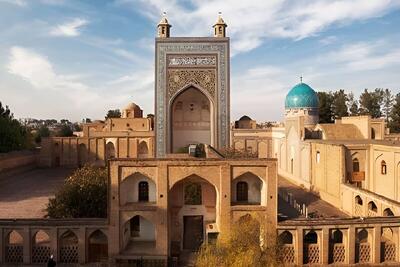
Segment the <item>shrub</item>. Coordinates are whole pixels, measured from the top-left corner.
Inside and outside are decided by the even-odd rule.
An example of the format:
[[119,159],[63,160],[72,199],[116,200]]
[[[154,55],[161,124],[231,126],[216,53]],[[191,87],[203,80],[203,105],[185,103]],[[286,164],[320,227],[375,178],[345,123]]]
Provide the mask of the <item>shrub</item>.
[[105,168],[100,168],[88,166],[84,166],[84,167],[77,169],[71,176],[67,178],[63,185],[57,193],[54,198],[50,199],[47,207],[48,217],[53,218],[105,218],[107,215],[107,171]]

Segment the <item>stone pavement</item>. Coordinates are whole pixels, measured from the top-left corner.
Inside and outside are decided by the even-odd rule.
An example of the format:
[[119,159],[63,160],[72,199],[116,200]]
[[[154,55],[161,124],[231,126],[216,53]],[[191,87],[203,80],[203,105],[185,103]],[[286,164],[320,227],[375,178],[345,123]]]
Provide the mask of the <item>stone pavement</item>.
[[[294,184],[287,179],[283,177],[278,175],[278,191],[285,191],[291,193],[297,202],[306,204],[308,211],[309,216],[325,218],[331,217],[346,218],[350,217],[339,209],[325,201],[320,199],[319,197],[303,188]],[[302,216],[293,208],[288,205],[283,199],[279,197],[278,204],[278,213],[287,216],[288,219],[291,219]]]
[[73,169],[57,168],[52,168],[50,169],[36,169],[17,174],[6,176],[0,178],[0,219],[21,218],[43,218],[46,214],[45,210],[49,197],[53,197],[58,188],[62,185],[65,178],[72,173]]

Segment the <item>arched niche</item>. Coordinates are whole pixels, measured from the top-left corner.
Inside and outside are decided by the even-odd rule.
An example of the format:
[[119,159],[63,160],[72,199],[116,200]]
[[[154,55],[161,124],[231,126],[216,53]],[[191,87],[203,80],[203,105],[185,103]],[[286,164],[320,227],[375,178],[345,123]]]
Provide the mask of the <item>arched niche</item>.
[[[154,181],[142,173],[137,172],[125,178],[120,184],[120,202],[122,206],[128,203],[145,202],[149,202],[154,203],[156,202],[156,185]],[[143,197],[144,191],[146,186],[147,184],[147,201]]]
[[171,139],[171,152],[177,152],[181,149],[191,144],[197,144],[201,143],[206,144],[213,145],[213,135],[212,137],[214,117],[213,116],[213,101],[203,91],[194,86],[189,86],[181,91],[171,99],[170,105],[171,113],[170,123]]
[[[251,172],[247,172],[232,180],[231,185],[231,200],[232,204],[242,204],[261,205],[265,205],[266,201],[264,195],[265,197],[266,187],[262,179],[256,175]],[[245,191],[247,188],[247,196]]]

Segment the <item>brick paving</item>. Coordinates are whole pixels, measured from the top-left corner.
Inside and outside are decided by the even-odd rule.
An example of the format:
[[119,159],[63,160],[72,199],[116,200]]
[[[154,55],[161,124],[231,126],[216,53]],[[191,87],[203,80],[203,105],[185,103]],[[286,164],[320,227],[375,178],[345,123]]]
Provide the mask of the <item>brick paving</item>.
[[46,214],[45,209],[49,198],[53,197],[58,188],[62,185],[65,178],[72,173],[73,169],[57,168],[53,168],[51,169],[36,169],[17,174],[10,175],[5,177],[0,177],[0,219],[25,218],[43,218]]

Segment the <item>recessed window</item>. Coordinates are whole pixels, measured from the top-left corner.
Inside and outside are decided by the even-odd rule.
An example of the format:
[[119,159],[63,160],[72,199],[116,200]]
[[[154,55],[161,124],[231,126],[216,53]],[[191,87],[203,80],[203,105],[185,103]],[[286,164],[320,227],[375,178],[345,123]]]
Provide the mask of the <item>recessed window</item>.
[[238,182],[236,186],[237,201],[246,202],[248,201],[248,184],[246,182],[240,181],[242,182]]
[[386,175],[387,173],[387,166],[385,161],[383,159],[381,162],[381,174]]
[[142,202],[146,202],[149,201],[149,187],[148,182],[144,181],[140,181],[138,187],[138,194],[139,192],[138,200]]
[[353,161],[353,172],[359,172],[360,168],[359,167],[359,162],[357,158],[356,157]]
[[185,205],[201,205],[202,203],[202,194],[201,185],[197,183],[193,183],[186,185],[184,189],[184,201]]

